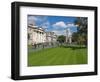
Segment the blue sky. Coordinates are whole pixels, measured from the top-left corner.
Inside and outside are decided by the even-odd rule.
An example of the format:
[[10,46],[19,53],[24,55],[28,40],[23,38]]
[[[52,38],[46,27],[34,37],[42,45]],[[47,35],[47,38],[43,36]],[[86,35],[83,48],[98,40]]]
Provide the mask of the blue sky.
[[77,30],[77,28],[75,24],[74,23],[75,19],[76,20],[78,19],[75,17],[59,16],[42,16],[32,15],[28,15],[28,24],[34,24],[41,27],[45,29],[45,30],[50,32],[50,31],[54,32],[58,35],[65,35],[66,30],[65,32],[66,28],[68,28],[72,31],[70,32],[76,32]]

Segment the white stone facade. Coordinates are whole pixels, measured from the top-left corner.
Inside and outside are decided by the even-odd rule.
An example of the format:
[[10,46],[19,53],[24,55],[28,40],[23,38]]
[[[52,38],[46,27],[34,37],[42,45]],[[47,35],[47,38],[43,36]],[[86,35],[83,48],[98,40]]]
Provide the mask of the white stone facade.
[[66,43],[72,43],[72,34],[70,29],[68,27],[66,30]]
[[42,43],[53,43],[57,41],[57,35],[53,32],[44,32],[46,31],[42,28],[40,28],[37,26],[29,25],[28,28],[28,45],[32,45]]
[[39,28],[36,26],[29,25],[28,28],[28,44],[30,45],[39,44],[37,43],[42,43],[46,42],[46,34],[43,28]]
[[46,42],[49,43],[50,46],[52,42],[54,45],[57,41],[57,35],[53,32],[46,32]]

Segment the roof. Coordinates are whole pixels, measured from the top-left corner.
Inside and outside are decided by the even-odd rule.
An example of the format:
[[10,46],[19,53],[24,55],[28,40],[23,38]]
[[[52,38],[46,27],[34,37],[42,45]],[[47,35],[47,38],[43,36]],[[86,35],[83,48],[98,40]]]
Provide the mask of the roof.
[[28,27],[35,29],[36,29],[44,31],[44,28],[38,26],[28,25]]

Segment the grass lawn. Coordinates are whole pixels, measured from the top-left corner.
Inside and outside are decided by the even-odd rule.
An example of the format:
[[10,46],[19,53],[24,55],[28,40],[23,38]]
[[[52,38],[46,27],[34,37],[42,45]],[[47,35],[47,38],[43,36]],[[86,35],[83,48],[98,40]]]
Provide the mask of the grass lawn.
[[56,65],[68,65],[83,64],[87,64],[88,63],[87,60],[87,48],[77,48],[79,47],[73,48],[71,47],[67,48],[62,46],[62,47],[51,48],[45,49],[40,50],[35,52],[28,52],[28,66],[41,66]]

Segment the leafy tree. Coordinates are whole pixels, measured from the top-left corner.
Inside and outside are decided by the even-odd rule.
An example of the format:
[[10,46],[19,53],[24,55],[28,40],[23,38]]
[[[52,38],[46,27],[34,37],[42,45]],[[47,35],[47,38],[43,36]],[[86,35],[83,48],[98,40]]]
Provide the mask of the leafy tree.
[[61,43],[64,43],[66,38],[64,35],[60,35],[59,37],[58,35],[57,41]]
[[76,32],[75,31],[72,35],[72,42],[77,42],[78,38],[78,33]]
[[75,20],[75,24],[79,27],[77,27],[77,32],[75,36],[74,37],[77,35],[77,39],[76,37],[77,40],[76,40],[78,44],[82,44],[87,45],[87,24],[88,20],[87,22],[87,17],[78,17],[76,21]]

